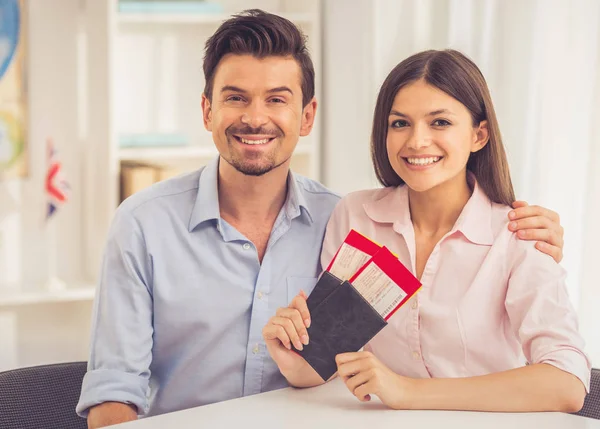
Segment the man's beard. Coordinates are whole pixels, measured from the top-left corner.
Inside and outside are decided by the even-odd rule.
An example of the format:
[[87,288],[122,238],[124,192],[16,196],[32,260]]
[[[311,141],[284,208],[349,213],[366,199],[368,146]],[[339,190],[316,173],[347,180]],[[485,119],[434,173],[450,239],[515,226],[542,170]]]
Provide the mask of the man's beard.
[[[261,176],[284,164],[287,160],[277,163],[276,160],[277,147],[268,153],[264,154],[258,154],[254,159],[250,159],[241,155],[235,148],[240,144],[233,135],[268,135],[273,136],[277,139],[284,138],[284,133],[280,128],[268,129],[262,127],[254,129],[248,126],[240,127],[230,126],[225,132],[229,149],[231,155],[230,159],[225,159],[229,164],[242,174],[250,176]],[[276,144],[280,144],[279,140]]]
[[286,162],[287,159],[279,163],[276,163],[272,156],[266,161],[262,155],[263,161],[259,163],[248,162],[248,160],[230,151],[232,155],[230,159],[225,159],[229,164],[242,174],[249,176],[261,176],[277,168]]

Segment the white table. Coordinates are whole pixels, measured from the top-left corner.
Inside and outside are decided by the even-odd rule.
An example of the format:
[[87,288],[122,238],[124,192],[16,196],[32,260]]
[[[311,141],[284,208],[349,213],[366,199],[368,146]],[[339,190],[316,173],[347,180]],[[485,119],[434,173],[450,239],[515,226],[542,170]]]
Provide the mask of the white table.
[[572,429],[600,429],[600,421],[562,413],[524,413],[518,414],[438,411],[399,411],[387,409],[374,397],[370,403],[361,403],[350,393],[338,378],[325,385],[309,389],[284,389],[153,417],[110,427],[128,429],[196,429],[200,428],[237,429],[245,428],[272,429],[318,429],[322,428],[361,429],[419,429],[432,428],[455,429]]

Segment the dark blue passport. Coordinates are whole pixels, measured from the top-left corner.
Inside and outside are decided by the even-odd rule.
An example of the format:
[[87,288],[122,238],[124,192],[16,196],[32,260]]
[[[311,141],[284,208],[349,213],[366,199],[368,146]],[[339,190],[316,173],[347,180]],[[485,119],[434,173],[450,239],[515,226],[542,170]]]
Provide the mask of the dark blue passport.
[[348,281],[341,282],[338,278],[325,271],[308,298],[307,304],[311,313],[311,325],[308,329],[309,344],[303,347],[302,351],[296,350],[315,370],[326,382],[337,370],[335,359],[336,355],[347,352],[356,352],[367,344],[387,323],[381,316]]

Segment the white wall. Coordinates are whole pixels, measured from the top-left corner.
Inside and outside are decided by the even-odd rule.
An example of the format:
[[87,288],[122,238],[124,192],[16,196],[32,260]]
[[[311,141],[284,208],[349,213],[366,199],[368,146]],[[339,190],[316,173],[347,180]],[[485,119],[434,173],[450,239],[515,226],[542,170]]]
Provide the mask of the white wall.
[[[599,284],[600,274],[600,265],[598,261],[597,240],[592,239],[585,242],[582,254],[582,272],[581,281],[586,287],[581,291],[580,302],[580,328],[584,338],[588,339],[588,350],[595,367],[600,367],[600,288]],[[600,198],[600,174],[596,173],[588,184],[586,195],[586,204],[584,210],[586,222],[586,228],[585,233],[586,237],[600,237]],[[600,144],[594,146],[587,161],[589,170],[597,172],[600,161]],[[594,99],[600,101],[600,74],[598,74]],[[597,102],[593,114],[593,118],[600,118],[600,102]],[[600,142],[600,131],[596,126],[594,132],[596,142]]]
[[368,0],[326,0],[324,6],[323,95],[320,106],[323,111],[323,156],[322,175],[324,184],[341,195],[354,190],[377,186],[370,162],[370,132],[377,87],[375,80],[374,44],[374,12],[373,3]]
[[[82,255],[81,192],[83,188],[82,178],[81,147],[77,135],[76,41],[74,36],[78,22],[78,0],[29,0],[28,4],[29,22],[28,106],[29,116],[28,120],[29,174],[27,178],[0,182],[0,186],[8,190],[15,201],[17,211],[3,221],[2,225],[8,232],[2,245],[4,257],[0,264],[0,288],[17,287],[23,290],[37,289],[46,281],[48,270],[47,262],[49,252],[56,250],[59,255],[58,268],[60,276],[71,283],[82,280]],[[46,165],[46,155],[45,141],[52,136],[59,151],[68,180],[72,187],[72,201],[60,209],[55,221],[58,238],[57,243],[50,242],[48,235],[49,228],[44,221],[46,202],[44,191],[44,180]]]
[[[57,274],[68,283],[77,284],[84,280],[82,244],[82,200],[83,178],[82,147],[77,135],[78,108],[77,101],[76,33],[78,22],[79,0],[29,0],[27,11],[29,15],[28,38],[29,45],[28,90],[29,125],[28,129],[29,161],[29,174],[27,178],[0,182],[0,187],[12,195],[17,210],[0,222],[0,229],[4,234],[0,256],[0,294],[12,291],[34,291],[43,289],[48,278],[50,255],[56,254]],[[88,345],[91,302],[46,304],[21,307],[0,306],[0,367],[34,364],[73,359],[85,359]],[[52,137],[59,151],[65,172],[72,188],[71,201],[60,209],[50,228],[45,223],[46,201],[44,191],[44,180],[46,165],[46,137]],[[56,243],[52,239],[51,228],[55,228]]]

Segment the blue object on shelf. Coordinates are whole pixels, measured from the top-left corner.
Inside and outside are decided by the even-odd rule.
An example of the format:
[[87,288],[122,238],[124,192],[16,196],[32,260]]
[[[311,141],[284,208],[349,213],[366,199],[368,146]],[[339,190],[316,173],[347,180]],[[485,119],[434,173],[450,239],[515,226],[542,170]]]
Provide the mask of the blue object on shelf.
[[186,146],[188,143],[188,139],[183,134],[171,133],[167,133],[163,134],[159,133],[153,133],[151,134],[125,134],[119,136],[119,145],[121,148],[136,147],[167,147]]
[[125,1],[121,0],[119,3],[119,12],[126,13],[196,13],[219,14],[224,12],[223,5],[217,3],[201,1],[184,0],[174,1],[131,0]]
[[17,0],[0,0],[0,80],[10,65],[16,51],[20,35],[20,13],[21,15],[20,5]]

